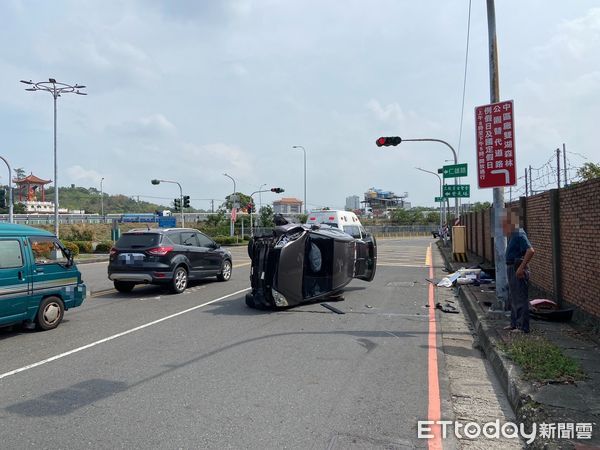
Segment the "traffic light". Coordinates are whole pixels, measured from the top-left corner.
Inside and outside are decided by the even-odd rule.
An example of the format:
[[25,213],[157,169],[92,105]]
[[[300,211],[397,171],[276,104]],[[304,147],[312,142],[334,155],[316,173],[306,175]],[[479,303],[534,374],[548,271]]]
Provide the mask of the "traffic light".
[[181,199],[179,198],[175,198],[174,201],[174,209],[175,211],[179,211],[181,208]]
[[272,193],[273,192],[276,193],[280,193],[284,192],[284,189],[277,187],[275,187],[270,189]]
[[249,203],[246,205],[246,209],[249,214],[252,214],[254,211],[254,205],[253,203]]
[[378,147],[385,146],[396,146],[400,144],[402,140],[401,137],[395,136],[391,137],[381,137],[376,140],[376,144]]
[[6,208],[6,192],[4,189],[0,189],[0,208]]
[[185,208],[189,208],[190,206],[190,196],[186,196],[188,195],[184,196],[183,197],[183,207]]

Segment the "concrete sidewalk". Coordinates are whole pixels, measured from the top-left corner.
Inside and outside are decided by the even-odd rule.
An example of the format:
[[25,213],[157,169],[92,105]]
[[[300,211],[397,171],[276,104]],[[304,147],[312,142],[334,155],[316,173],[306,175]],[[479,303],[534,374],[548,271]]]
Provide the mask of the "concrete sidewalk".
[[[532,448],[600,448],[600,349],[593,337],[567,323],[549,322],[531,319],[532,335],[541,335],[560,348],[564,354],[579,362],[587,377],[584,381],[569,383],[548,382],[544,383],[525,381],[520,368],[501,350],[502,344],[510,342],[511,334],[502,328],[509,323],[508,318],[498,318],[488,313],[489,306],[495,302],[495,285],[486,284],[481,286],[463,285],[458,288],[463,306],[475,330],[481,348],[490,362],[507,396],[519,422],[524,423],[529,430],[532,424],[537,424],[538,432]],[[475,267],[482,261],[471,255],[468,263],[453,262],[451,248],[438,245],[446,263],[447,269],[452,272],[462,267]],[[540,424],[551,424],[545,436],[541,431]],[[559,431],[560,424],[569,424],[566,430]],[[439,286],[438,290],[447,289]]]

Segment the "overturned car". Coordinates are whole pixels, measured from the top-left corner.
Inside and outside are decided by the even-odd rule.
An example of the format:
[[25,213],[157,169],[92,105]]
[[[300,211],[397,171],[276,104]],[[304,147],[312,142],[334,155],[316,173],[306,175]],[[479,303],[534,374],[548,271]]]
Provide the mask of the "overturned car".
[[270,309],[286,307],[330,297],[338,297],[345,286],[354,278],[370,281],[374,278],[377,258],[376,240],[372,235],[361,239],[356,239],[342,231],[325,225],[315,226],[292,224],[286,224],[275,228],[272,235],[253,238],[247,247],[251,261],[251,292],[246,295],[246,303],[249,307],[261,309]]

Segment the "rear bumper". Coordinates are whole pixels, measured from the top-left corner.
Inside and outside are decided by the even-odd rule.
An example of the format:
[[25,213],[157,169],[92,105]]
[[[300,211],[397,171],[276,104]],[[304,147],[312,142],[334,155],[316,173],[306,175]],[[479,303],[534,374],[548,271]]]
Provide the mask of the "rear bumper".
[[113,273],[109,274],[108,278],[113,281],[125,281],[141,283],[150,283],[153,281],[153,277],[149,274],[133,273]]
[[[108,274],[108,278],[113,281],[119,281],[150,284],[156,284],[169,282],[173,277],[173,272],[154,272],[150,273],[146,272],[112,272]],[[160,274],[160,276],[156,276],[156,274]]]

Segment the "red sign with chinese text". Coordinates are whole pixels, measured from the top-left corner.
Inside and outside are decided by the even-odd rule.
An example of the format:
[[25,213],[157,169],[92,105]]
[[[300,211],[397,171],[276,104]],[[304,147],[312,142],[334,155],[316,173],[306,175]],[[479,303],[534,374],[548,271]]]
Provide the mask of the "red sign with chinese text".
[[513,100],[475,107],[477,158],[477,164],[478,184],[479,188],[488,188],[512,186],[516,185],[516,163],[514,129],[514,119]]

